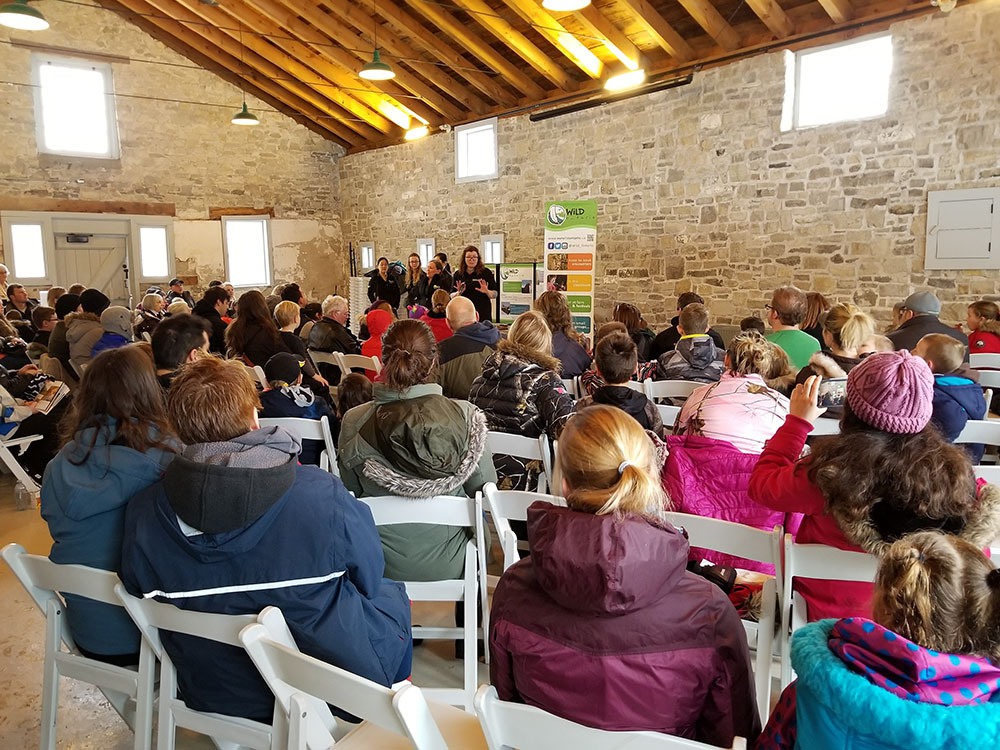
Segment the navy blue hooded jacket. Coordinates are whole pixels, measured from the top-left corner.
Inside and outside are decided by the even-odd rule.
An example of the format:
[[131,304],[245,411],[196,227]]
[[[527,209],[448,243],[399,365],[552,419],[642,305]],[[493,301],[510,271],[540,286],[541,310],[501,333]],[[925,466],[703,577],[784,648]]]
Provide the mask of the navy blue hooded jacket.
[[[969,419],[979,420],[984,418],[986,413],[986,405],[982,387],[971,380],[954,375],[935,375],[934,379],[932,423],[939,429],[946,439],[953,442],[964,428]],[[968,444],[963,446],[970,454],[973,463],[979,463],[984,453],[984,446],[980,444]]]

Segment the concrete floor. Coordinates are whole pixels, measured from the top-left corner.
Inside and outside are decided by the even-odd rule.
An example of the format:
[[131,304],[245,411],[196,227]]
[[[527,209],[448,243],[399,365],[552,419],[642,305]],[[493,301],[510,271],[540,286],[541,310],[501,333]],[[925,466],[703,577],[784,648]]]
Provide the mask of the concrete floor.
[[[40,698],[42,679],[44,618],[5,564],[0,563],[0,601],[5,602],[5,613],[0,624],[0,734],[0,750],[19,750],[38,747],[40,732]],[[60,688],[58,735],[58,748],[68,750],[126,750],[133,747],[133,734],[95,688],[64,679]],[[36,510],[15,511],[13,480],[7,475],[0,475],[0,548],[11,542],[21,543],[30,553],[47,555],[51,544],[47,526]],[[461,662],[452,658],[452,641],[426,642],[414,651],[413,682],[419,686],[462,687]],[[453,604],[418,603],[414,605],[414,620],[424,625],[452,625]],[[207,738],[180,730],[177,741],[178,750],[205,750],[215,747]],[[480,684],[488,682],[488,668],[480,662],[479,669]]]

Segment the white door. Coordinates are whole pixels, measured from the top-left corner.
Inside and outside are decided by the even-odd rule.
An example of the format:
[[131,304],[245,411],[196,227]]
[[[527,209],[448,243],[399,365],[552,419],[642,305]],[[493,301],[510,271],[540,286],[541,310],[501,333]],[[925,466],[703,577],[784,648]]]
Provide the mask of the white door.
[[130,297],[126,275],[127,241],[126,236],[104,235],[90,235],[88,243],[68,242],[66,234],[57,233],[55,245],[55,278],[57,284],[66,288],[75,283],[80,283],[90,288],[96,288],[109,297],[112,305],[130,306]]

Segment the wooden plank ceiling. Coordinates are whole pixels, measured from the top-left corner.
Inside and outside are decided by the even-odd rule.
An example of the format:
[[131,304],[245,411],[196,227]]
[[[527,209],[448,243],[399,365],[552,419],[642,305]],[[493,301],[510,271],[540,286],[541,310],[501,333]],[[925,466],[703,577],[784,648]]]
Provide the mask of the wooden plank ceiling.
[[[899,19],[936,11],[927,0],[599,0],[577,12],[551,12],[538,0],[164,0],[98,0],[175,50],[352,152],[400,142],[408,127],[455,125],[497,115],[601,96],[607,77],[639,66],[647,72],[647,85],[771,49],[823,44],[876,31]],[[357,76],[376,44],[397,75],[389,81],[368,81]]]

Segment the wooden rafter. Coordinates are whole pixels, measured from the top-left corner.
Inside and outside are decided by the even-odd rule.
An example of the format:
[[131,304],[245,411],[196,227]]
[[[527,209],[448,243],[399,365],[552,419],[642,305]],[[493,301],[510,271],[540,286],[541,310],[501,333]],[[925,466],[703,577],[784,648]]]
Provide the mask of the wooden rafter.
[[855,13],[851,0],[819,0],[820,4],[832,20],[837,23],[845,23],[853,18]]
[[507,5],[530,24],[570,61],[591,78],[598,79],[602,77],[604,69],[603,63],[584,45],[573,35],[568,33],[564,27],[546,10],[535,0],[503,0]]
[[439,5],[425,0],[408,0],[408,4],[420,13],[440,30],[448,35],[505,79],[511,86],[528,96],[536,99],[545,97],[547,92],[527,75],[494,50],[466,24],[461,23],[450,13]]
[[210,60],[211,64],[243,84],[247,90],[265,100],[275,103],[277,109],[290,113],[299,113],[330,137],[349,148],[357,145],[364,140],[358,133],[348,128],[340,119],[343,115],[329,115],[327,111],[316,106],[312,102],[269,80],[247,80],[244,75],[245,70],[238,57],[220,51],[217,44],[196,34],[183,24],[166,17],[142,0],[101,0],[109,6],[133,15],[133,22],[150,31],[158,38],[166,38],[204,59]]
[[723,49],[734,50],[740,46],[740,37],[733,28],[721,15],[709,0],[679,0],[680,3],[692,17]]
[[473,18],[519,56],[556,85],[566,91],[575,91],[578,87],[573,78],[547,55],[522,34],[509,22],[498,16],[494,10],[482,0],[457,0],[457,4],[470,13]]
[[661,48],[667,52],[679,62],[686,62],[695,58],[695,52],[691,46],[652,6],[647,0],[620,0],[620,2],[629,8],[635,16],[637,21],[643,26]]
[[748,5],[759,19],[763,22],[776,38],[781,39],[795,34],[795,25],[776,0],[747,0]]
[[627,67],[633,70],[640,67],[644,67],[645,57],[622,30],[617,27],[592,3],[575,13],[575,17],[588,33],[603,40],[605,47]]

